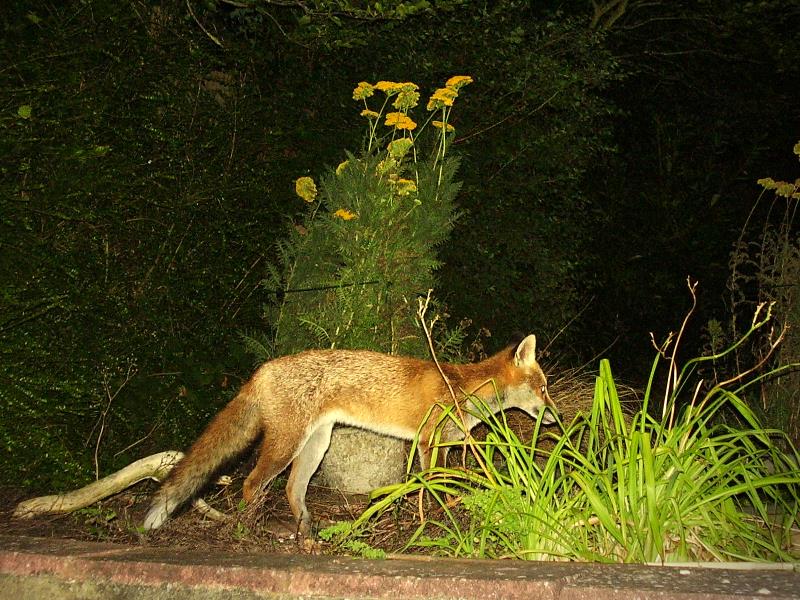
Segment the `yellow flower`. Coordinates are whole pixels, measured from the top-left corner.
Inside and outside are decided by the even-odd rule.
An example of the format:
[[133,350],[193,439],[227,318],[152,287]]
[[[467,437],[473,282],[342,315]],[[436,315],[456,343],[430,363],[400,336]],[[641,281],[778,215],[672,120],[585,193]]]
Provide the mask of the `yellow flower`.
[[295,183],[295,188],[297,195],[307,202],[313,202],[317,194],[317,188],[312,178],[308,177],[299,177]]
[[780,181],[775,192],[778,195],[784,197],[788,199],[790,198],[797,197],[796,193],[798,189],[798,185],[787,182]]
[[353,100],[364,100],[374,94],[374,86],[366,82],[361,81],[358,85],[353,92]]
[[401,118],[407,117],[406,115],[400,112],[396,112],[392,113],[387,113],[386,117],[385,126],[393,126],[397,124]]
[[396,129],[402,130],[413,131],[417,126],[416,122],[411,119],[407,117],[402,120],[396,125]]
[[[432,120],[432,125],[437,128],[442,129],[445,125],[442,121],[434,120],[433,122]],[[446,124],[446,132],[453,132],[455,128],[450,124]]]
[[335,172],[337,176],[341,176],[341,175],[347,167],[349,163],[349,160],[345,160],[338,165],[335,171]]
[[469,76],[460,75],[458,76],[454,76],[449,79],[448,80],[445,85],[447,88],[451,88],[457,91],[463,87],[473,82],[473,79]]
[[771,178],[758,179],[757,183],[768,190],[774,190],[776,195],[787,198],[796,198],[800,197],[800,179],[796,180],[795,183],[791,183],[780,180],[776,181]]
[[398,159],[402,159],[411,147],[413,144],[412,140],[405,138],[400,138],[395,140],[394,140],[388,144],[387,149],[391,157]]
[[341,219],[347,221],[351,220],[357,217],[357,215],[345,209],[341,208],[335,212],[333,216]]
[[773,189],[777,188],[776,182],[771,178],[764,178],[757,180],[757,185],[760,185],[766,189]]
[[402,112],[393,112],[386,115],[385,126],[392,126],[399,130],[405,130],[412,131],[418,126],[415,122]]
[[380,117],[380,114],[374,111],[367,109],[361,111],[360,115],[371,119],[376,119]]
[[417,191],[417,186],[413,180],[406,179],[398,179],[394,182],[397,187],[396,191],[398,195],[403,196],[408,195]]
[[402,89],[402,84],[394,82],[388,81],[380,81],[375,84],[375,88],[385,93],[389,96],[399,93]]
[[446,87],[444,88],[440,88],[436,90],[429,100],[427,107],[429,111],[442,108],[446,106],[452,106],[454,100],[458,95],[457,91],[453,88]]
[[399,92],[396,99],[392,105],[397,109],[407,111],[417,106],[420,95],[417,91],[411,90],[404,90]]

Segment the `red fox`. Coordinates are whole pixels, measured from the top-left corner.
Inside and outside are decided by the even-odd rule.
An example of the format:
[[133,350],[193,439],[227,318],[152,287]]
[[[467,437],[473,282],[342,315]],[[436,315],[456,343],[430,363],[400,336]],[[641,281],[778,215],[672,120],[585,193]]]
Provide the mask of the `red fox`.
[[[341,423],[408,440],[414,439],[419,431],[418,448],[422,470],[431,466],[431,438],[442,406],[453,405],[453,397],[434,362],[367,351],[339,350],[311,350],[265,362],[233,399],[211,422],[174,469],[157,494],[144,520],[144,529],[151,530],[160,527],[172,512],[196,493],[224,463],[243,451],[261,435],[262,439],[258,462],[244,482],[243,495],[246,502],[250,503],[263,487],[291,463],[286,492],[300,535],[309,536],[311,528],[311,517],[305,503],[306,487],[328,448],[333,424]],[[441,369],[460,402],[469,394],[483,399],[494,412],[507,408],[519,408],[533,417],[546,407],[555,412],[556,408],[548,393],[546,378],[535,357],[536,337],[531,334],[516,346],[511,346],[484,361],[472,364],[440,364]],[[463,438],[463,432],[453,427],[444,430],[443,436],[452,441]],[[468,431],[478,422],[477,418],[466,413]],[[545,423],[552,422],[554,417],[549,413],[542,416]]]

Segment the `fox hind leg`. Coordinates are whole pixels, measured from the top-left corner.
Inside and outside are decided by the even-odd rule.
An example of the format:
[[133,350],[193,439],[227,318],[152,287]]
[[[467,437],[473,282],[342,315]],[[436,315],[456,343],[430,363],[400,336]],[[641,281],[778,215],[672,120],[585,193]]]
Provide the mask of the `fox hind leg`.
[[298,530],[301,535],[309,538],[311,531],[311,517],[305,503],[305,498],[309,481],[317,469],[330,444],[333,423],[325,423],[317,427],[309,437],[300,451],[293,461],[291,471],[286,488],[287,495],[292,512],[298,524]]
[[265,437],[262,443],[257,463],[246,479],[243,486],[243,496],[246,503],[250,504],[264,487],[276,476],[284,470],[292,459],[293,454],[296,448],[282,449]]

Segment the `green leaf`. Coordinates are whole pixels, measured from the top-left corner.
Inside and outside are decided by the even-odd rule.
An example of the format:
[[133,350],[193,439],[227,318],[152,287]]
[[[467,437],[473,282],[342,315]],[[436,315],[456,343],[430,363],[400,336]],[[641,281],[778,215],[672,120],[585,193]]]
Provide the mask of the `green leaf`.
[[25,119],[30,119],[32,115],[32,109],[31,105],[22,105],[18,107],[17,114],[20,118]]

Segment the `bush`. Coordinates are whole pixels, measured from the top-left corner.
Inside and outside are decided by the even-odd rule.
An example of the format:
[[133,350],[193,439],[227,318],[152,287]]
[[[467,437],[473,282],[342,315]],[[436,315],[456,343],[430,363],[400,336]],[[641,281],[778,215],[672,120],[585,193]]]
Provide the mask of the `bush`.
[[[469,78],[455,77],[434,93],[428,104],[429,117],[420,127],[411,117],[419,99],[418,87],[412,83],[379,82],[374,86],[363,81],[354,91],[354,99],[365,102],[362,114],[369,122],[364,151],[361,155],[347,154],[347,159],[321,179],[319,193],[313,179],[304,176],[296,181],[297,194],[310,205],[304,219],[290,228],[288,237],[279,244],[281,263],[272,267],[264,284],[277,301],[269,306],[264,319],[273,328],[260,344],[249,343],[265,358],[314,347],[371,349],[391,353],[423,355],[427,348],[416,324],[416,298],[434,288],[438,248],[447,239],[456,217],[454,200],[460,186],[453,180],[459,163],[448,152],[453,133],[448,120],[454,100]],[[377,93],[382,104],[379,111],[371,110],[368,101]]]

